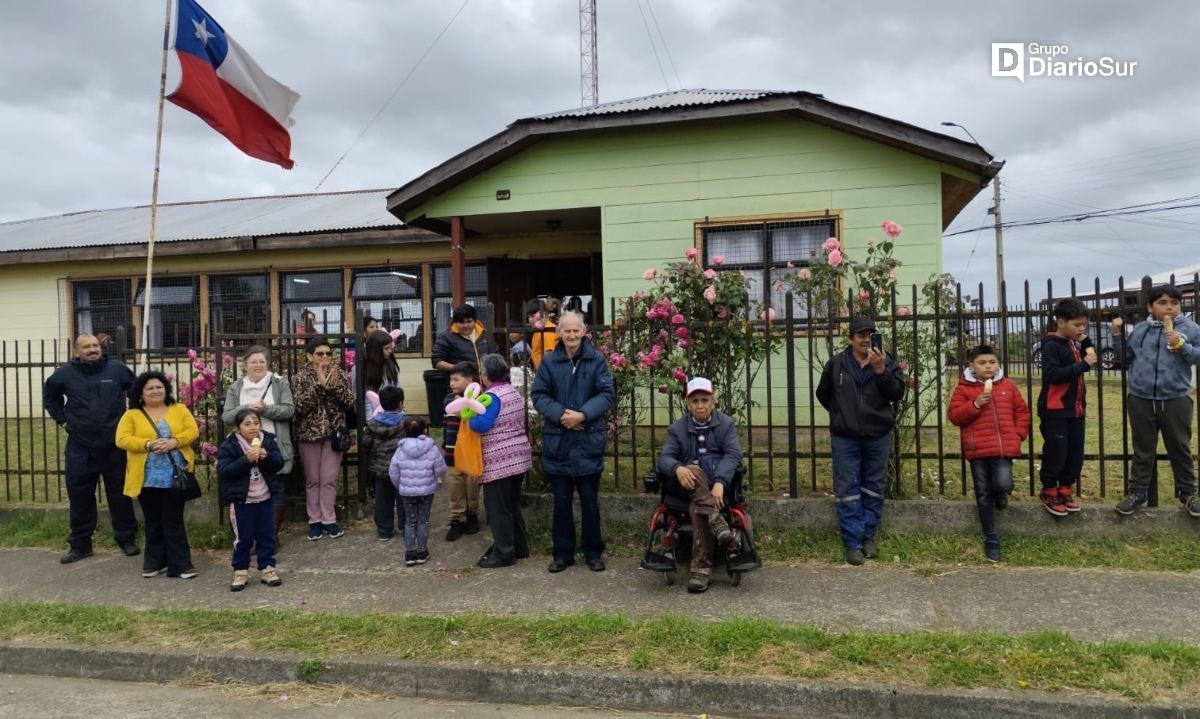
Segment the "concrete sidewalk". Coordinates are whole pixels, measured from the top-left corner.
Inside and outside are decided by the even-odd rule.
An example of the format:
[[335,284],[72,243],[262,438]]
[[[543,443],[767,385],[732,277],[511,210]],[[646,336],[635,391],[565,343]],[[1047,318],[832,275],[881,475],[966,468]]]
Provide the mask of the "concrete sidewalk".
[[[198,579],[140,578],[141,560],[106,551],[72,565],[59,565],[57,551],[34,549],[0,549],[0,599],[7,601],[55,601],[140,608],[275,609],[315,612],[352,613],[370,612],[434,614],[477,612],[518,615],[561,614],[595,610],[648,618],[668,611],[717,620],[736,615],[814,625],[836,631],[982,630],[1011,633],[1058,629],[1087,640],[1121,639],[1150,640],[1163,636],[1200,644],[1200,573],[1186,574],[1105,570],[1022,569],[1001,566],[950,567],[935,576],[882,561],[859,567],[818,563],[793,565],[771,564],[746,576],[740,587],[730,587],[721,571],[707,595],[688,595],[681,586],[686,576],[682,571],[677,586],[667,587],[661,576],[639,569],[635,558],[612,558],[606,572],[594,573],[581,564],[553,576],[546,571],[548,557],[540,553],[509,568],[482,571],[473,565],[489,544],[487,529],[452,544],[444,542],[440,525],[431,536],[431,561],[422,567],[404,568],[402,540],[379,543],[370,524],[357,524],[342,539],[308,542],[298,533],[288,534],[278,560],[284,586],[271,589],[259,583],[255,573],[246,592],[230,593],[229,552],[195,552]],[[1151,607],[1169,609],[1169,624],[1160,612],[1146,610]]]

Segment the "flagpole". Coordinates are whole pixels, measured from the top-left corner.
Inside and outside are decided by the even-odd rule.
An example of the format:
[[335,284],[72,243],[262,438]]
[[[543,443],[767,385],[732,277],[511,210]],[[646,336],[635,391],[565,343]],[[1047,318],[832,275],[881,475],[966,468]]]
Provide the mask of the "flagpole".
[[152,188],[152,197],[150,207],[150,224],[147,251],[145,290],[143,296],[143,318],[141,340],[143,353],[139,371],[145,371],[149,365],[149,332],[152,302],[152,279],[156,229],[160,166],[164,111],[170,37],[172,0],[166,0],[166,10],[158,105],[155,159]]

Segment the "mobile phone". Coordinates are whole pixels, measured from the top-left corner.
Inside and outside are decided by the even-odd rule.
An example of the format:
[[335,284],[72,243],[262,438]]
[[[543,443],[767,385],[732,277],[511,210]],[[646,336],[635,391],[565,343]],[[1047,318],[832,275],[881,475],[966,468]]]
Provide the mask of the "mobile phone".
[[883,351],[883,337],[881,333],[877,331],[873,331],[870,336],[871,347]]

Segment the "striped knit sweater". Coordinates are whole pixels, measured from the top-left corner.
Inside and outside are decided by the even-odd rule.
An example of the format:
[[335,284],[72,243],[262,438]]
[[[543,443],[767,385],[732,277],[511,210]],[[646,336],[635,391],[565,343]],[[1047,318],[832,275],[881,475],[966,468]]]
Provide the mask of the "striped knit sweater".
[[484,472],[476,481],[483,484],[528,472],[532,467],[532,453],[525,430],[525,404],[520,394],[508,383],[492,385],[487,392],[493,396],[493,405],[500,405],[497,413],[491,406],[488,413],[470,420],[471,428],[481,433]]

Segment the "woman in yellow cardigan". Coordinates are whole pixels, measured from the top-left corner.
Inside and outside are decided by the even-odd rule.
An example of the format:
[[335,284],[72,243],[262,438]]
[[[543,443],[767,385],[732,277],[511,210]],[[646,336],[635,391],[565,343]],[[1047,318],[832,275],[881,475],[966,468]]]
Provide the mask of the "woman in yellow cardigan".
[[116,445],[127,453],[124,494],[139,500],[144,516],[146,541],[142,577],[151,578],[165,572],[168,577],[195,578],[198,574],[192,562],[184,521],[184,502],[171,492],[171,482],[174,463],[184,462],[190,470],[194,467],[194,452],[192,445],[200,437],[197,423],[188,408],[174,400],[170,381],[161,371],[148,371],[139,375],[130,391],[131,408],[124,413],[116,430]]

